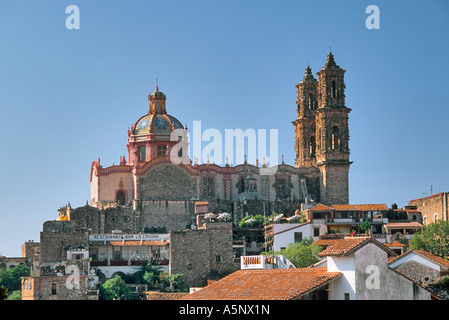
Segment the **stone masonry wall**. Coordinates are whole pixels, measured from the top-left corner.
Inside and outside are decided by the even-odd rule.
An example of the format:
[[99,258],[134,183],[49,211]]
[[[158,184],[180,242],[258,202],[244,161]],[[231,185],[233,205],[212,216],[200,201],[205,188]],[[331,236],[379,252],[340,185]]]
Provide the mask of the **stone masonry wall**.
[[40,241],[41,245],[40,250],[40,264],[58,262],[66,258],[66,248],[68,247],[77,248],[81,246],[87,249],[88,247],[88,235],[87,231],[75,231],[75,221],[48,221],[44,223],[43,230],[40,235]]
[[434,222],[437,219],[447,220],[446,219],[448,208],[449,193],[440,193],[439,194],[433,195],[429,197],[412,200],[409,203],[410,206],[416,206],[417,210],[421,211],[424,225]]
[[171,274],[181,273],[185,282],[190,286],[206,286],[208,277],[221,277],[238,270],[238,265],[234,264],[232,244],[232,223],[208,223],[204,229],[189,230],[170,232],[170,241],[171,245],[170,252]]

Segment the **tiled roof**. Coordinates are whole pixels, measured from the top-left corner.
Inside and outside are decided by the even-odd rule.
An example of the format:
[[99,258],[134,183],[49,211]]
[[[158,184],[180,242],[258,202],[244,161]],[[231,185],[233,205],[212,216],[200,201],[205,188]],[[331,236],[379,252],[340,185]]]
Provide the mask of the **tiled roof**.
[[367,237],[350,237],[352,238],[347,238],[338,240],[331,246],[319,253],[318,252],[318,256],[336,256],[345,255],[361,244],[371,238]]
[[427,251],[421,250],[412,250],[423,256],[434,261],[435,262],[449,269],[449,261],[446,260]]
[[247,270],[239,270],[191,294],[180,299],[185,300],[290,300],[298,298],[302,295],[319,287],[341,276],[341,272],[327,272],[327,268],[318,268],[301,268],[279,269]]
[[420,223],[415,221],[410,221],[412,222],[406,222],[390,223],[384,224],[384,227],[389,228],[413,228],[422,227],[424,226]]
[[328,211],[332,210],[341,211],[388,211],[388,207],[384,204],[335,204],[331,206],[327,206],[322,204],[317,204],[316,206],[308,210],[311,211]]
[[332,207],[327,206],[319,203],[320,204],[318,204],[314,207],[309,209],[309,211],[327,211],[332,210]]
[[333,245],[341,239],[320,239],[316,241],[312,244],[315,244],[319,246],[328,246]]
[[346,237],[337,241],[334,245],[330,246],[326,249],[316,255],[323,257],[328,256],[345,256],[369,243],[373,243],[382,249],[387,252],[388,256],[396,256],[396,254],[389,248],[378,241],[371,237]]
[[385,246],[390,247],[405,247],[405,245],[401,243],[397,242],[399,241],[394,241],[391,243],[384,243]]
[[444,267],[449,269],[449,261],[446,260],[427,251],[421,250],[409,250],[403,254],[390,260],[388,260],[388,264],[394,261],[396,261],[404,257],[413,253],[415,253],[424,257]]
[[388,207],[384,204],[336,204],[331,206],[336,210],[341,211],[345,210],[364,211],[388,211]]

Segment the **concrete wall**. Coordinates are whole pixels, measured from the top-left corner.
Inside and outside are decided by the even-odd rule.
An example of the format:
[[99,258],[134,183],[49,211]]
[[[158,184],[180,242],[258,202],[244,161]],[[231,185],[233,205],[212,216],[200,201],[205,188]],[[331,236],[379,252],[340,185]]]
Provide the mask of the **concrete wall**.
[[348,293],[350,300],[356,300],[356,282],[355,265],[354,256],[345,256],[341,257],[337,256],[327,256],[327,267],[329,272],[341,272],[343,276],[334,281],[333,290],[330,291],[329,300],[345,300],[345,293]]
[[[295,233],[300,232],[302,233],[302,239],[307,239],[313,235],[310,223],[300,226],[302,224],[287,223],[289,224],[273,224],[274,239],[273,246],[274,251],[279,251],[283,248],[287,248],[289,244],[295,244]],[[291,229],[290,230],[279,233],[282,229],[287,230],[285,229]],[[296,227],[294,226],[299,226],[299,227],[292,229],[290,228]]]
[[367,244],[362,248],[355,252],[356,282],[356,298],[360,300],[430,300],[430,293],[392,269],[388,267],[387,260],[387,253],[375,244]]

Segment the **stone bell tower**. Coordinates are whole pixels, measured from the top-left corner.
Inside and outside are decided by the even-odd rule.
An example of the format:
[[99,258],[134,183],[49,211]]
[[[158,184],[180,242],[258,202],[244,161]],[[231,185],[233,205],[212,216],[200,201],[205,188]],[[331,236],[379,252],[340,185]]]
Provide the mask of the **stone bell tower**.
[[348,181],[349,169],[351,163],[349,160],[349,136],[348,115],[351,109],[346,107],[345,102],[345,86],[344,77],[345,71],[336,64],[332,52],[330,52],[325,65],[318,73],[318,85],[317,89],[318,97],[318,106],[315,113],[317,141],[316,160],[316,164],[321,173],[321,202],[327,204],[345,204],[349,203],[349,185]]
[[297,91],[297,97],[296,101],[297,105],[297,119],[292,122],[295,128],[295,154],[296,152],[295,163],[296,167],[310,167],[316,165],[316,134],[315,117],[314,112],[317,108],[317,81],[312,74],[310,66],[307,66],[303,79],[296,85]]
[[345,71],[336,64],[332,53],[330,51],[325,66],[317,73],[318,80],[312,75],[311,68],[307,67],[303,78],[297,86],[297,119],[293,123],[295,130],[295,166],[307,168],[314,167],[320,170],[320,202],[324,204],[345,204],[349,202],[349,194],[348,177],[350,164],[349,157],[349,138],[348,115],[351,110],[345,106],[345,88],[344,77]]

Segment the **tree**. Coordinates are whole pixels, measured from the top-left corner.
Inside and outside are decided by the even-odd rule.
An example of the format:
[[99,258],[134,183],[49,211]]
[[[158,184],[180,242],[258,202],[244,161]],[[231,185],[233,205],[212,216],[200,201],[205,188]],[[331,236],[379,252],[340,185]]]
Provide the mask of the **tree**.
[[14,291],[10,294],[8,296],[6,300],[21,300],[22,298],[22,294],[20,290],[16,290]]
[[121,299],[131,299],[132,297],[130,290],[123,279],[118,275],[116,277],[108,280],[101,286],[100,291],[100,298],[103,300],[112,300],[120,298]]
[[160,274],[162,267],[157,263],[153,260],[149,260],[147,264],[142,266],[140,272],[139,270],[139,274],[141,278],[141,282],[147,284],[150,288],[154,287],[155,284],[160,281]]
[[369,230],[371,226],[369,222],[365,220],[365,221],[362,222],[360,226],[360,229],[365,232],[369,232],[367,231]]
[[410,249],[424,250],[436,255],[445,259],[449,256],[449,221],[438,220],[424,227],[423,232],[420,234],[415,233],[413,237],[410,241]]
[[12,291],[21,290],[21,279],[22,277],[26,277],[30,275],[30,269],[28,266],[24,265],[18,265],[18,266],[4,270],[0,272],[0,287],[3,287],[2,286],[6,287],[7,291]]
[[[170,288],[169,286],[171,292],[187,292],[189,288],[182,278],[182,274],[173,274],[165,278],[168,280],[168,281],[170,285]],[[166,288],[166,292],[167,290],[169,288]]]
[[319,260],[316,256],[322,249],[320,246],[313,244],[313,238],[309,237],[311,238],[301,240],[303,241],[296,243],[290,243],[286,248],[276,252],[271,251],[266,255],[283,255],[287,257],[297,268],[307,267],[319,261]]

